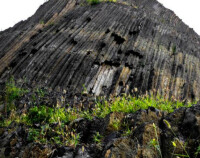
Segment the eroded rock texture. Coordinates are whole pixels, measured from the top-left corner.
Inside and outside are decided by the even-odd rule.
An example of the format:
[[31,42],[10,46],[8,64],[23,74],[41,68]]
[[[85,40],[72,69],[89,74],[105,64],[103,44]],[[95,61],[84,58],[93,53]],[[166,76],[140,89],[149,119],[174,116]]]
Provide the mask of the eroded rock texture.
[[64,89],[71,93],[81,92],[84,85],[90,93],[97,95],[108,95],[112,94],[116,95],[123,92],[130,93],[136,86],[141,94],[147,91],[156,91],[167,97],[173,96],[179,99],[196,99],[200,98],[200,61],[200,38],[194,31],[187,26],[171,11],[166,9],[155,0],[139,0],[119,1],[115,3],[102,3],[92,6],[85,3],[85,1],[69,0],[50,0],[38,9],[35,15],[28,19],[27,21],[21,22],[12,28],[0,33],[0,76],[3,81],[12,75],[18,79],[25,79],[32,84],[44,85],[54,89]]

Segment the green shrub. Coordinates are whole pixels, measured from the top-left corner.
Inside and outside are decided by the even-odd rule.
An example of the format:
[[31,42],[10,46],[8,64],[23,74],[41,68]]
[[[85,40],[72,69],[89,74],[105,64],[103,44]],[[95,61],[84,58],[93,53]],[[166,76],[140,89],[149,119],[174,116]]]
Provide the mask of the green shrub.
[[73,117],[72,115],[74,114],[73,111],[66,111],[65,108],[52,108],[45,106],[35,106],[31,108],[30,107],[27,117],[27,122],[31,124],[40,123],[45,123],[49,124],[50,123],[54,123],[58,122],[59,123],[64,122],[62,123],[71,122],[69,121],[73,120],[77,118],[76,115],[75,117],[76,113]]
[[51,116],[50,120],[48,121],[51,123],[62,121],[64,122],[68,122],[69,121],[67,115],[66,110],[65,112],[65,108],[54,108],[56,109],[52,109],[53,113]]
[[49,121],[53,115],[53,109],[51,108],[49,108],[45,106],[34,106],[34,107],[29,109],[29,112],[27,118],[29,123],[32,124],[41,123],[46,122],[44,123],[49,123]]
[[177,54],[176,53],[176,45],[173,45],[172,50],[173,55]]
[[28,137],[28,141],[37,141],[39,139],[40,133],[39,129],[30,128],[29,130]]
[[42,20],[40,20],[39,23],[43,25],[46,23]]
[[14,101],[25,94],[26,92],[27,94],[28,90],[23,89],[16,86],[15,83],[14,78],[12,78],[6,83],[5,94],[5,112],[9,111],[16,108],[14,104]]
[[197,148],[195,153],[196,157],[200,154],[200,144]]
[[46,92],[43,90],[39,88],[37,88],[36,90],[36,94],[37,93],[39,97],[43,98],[45,96]]
[[112,112],[119,112],[132,113],[138,111],[136,110],[144,109],[148,109],[148,107],[153,107],[163,111],[172,112],[176,109],[182,107],[190,107],[196,102],[190,102],[187,104],[182,103],[184,102],[178,101],[168,100],[158,95],[156,97],[152,96],[147,96],[149,95],[136,97],[129,95],[125,95],[121,97],[116,97],[112,99],[114,101],[110,102],[106,101],[106,100],[102,102],[97,102],[95,109],[93,109],[93,115],[100,117],[104,117],[108,114]]
[[119,130],[121,124],[120,120],[118,120],[117,118],[113,120],[112,125],[113,129],[117,131]]
[[87,3],[93,5],[100,3],[100,0],[87,0]]
[[128,128],[123,132],[123,136],[130,136],[132,133],[132,129]]
[[93,141],[98,144],[101,143],[101,139],[104,138],[99,134],[101,133],[97,132],[96,133],[93,137]]
[[71,132],[71,136],[68,140],[66,144],[67,145],[71,146],[75,148],[78,144],[80,139],[80,134],[78,133],[77,135],[75,132]]
[[118,1],[116,0],[108,0],[109,2],[113,2],[114,3]]

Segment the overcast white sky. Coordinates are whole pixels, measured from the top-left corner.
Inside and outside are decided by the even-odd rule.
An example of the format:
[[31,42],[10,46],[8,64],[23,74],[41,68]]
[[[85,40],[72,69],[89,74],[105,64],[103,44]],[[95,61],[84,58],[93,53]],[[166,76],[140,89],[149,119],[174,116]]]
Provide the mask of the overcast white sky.
[[[18,22],[26,19],[32,15],[33,15],[40,5],[46,1],[47,0],[0,0],[0,30],[3,30],[7,28],[12,26]],[[200,35],[200,0],[157,0],[160,2],[166,7],[172,10],[188,25],[192,28]]]

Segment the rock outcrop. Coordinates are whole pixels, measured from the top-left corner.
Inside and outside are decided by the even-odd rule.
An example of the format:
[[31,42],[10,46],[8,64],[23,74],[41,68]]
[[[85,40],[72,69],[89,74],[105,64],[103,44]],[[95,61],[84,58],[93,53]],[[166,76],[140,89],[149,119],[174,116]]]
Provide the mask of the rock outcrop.
[[0,33],[0,78],[4,83],[11,75],[18,79],[24,79],[32,85],[42,85],[57,90],[65,90],[73,94],[79,92],[83,92],[83,85],[89,93],[97,95],[117,95],[121,93],[131,93],[134,88],[138,89],[140,94],[149,91],[158,92],[167,98],[172,97],[179,99],[200,99],[200,61],[200,37],[191,29],[187,26],[171,11],[165,8],[155,0],[130,0],[126,1],[120,0],[115,3],[107,2],[102,2],[96,5],[88,5],[85,1],[77,0],[50,0],[42,5],[35,14],[27,20],[16,24],[14,27]]
[[[145,157],[152,158],[161,157],[165,158],[181,156],[186,157],[200,157],[200,108],[199,103],[188,108],[182,107],[176,110],[176,105],[172,105],[175,111],[171,113],[164,112],[148,105],[148,109],[135,112],[112,111],[103,115],[96,115],[92,113],[98,111],[97,104],[106,103],[112,102],[113,96],[125,93],[133,93],[136,98],[141,94],[148,92],[155,95],[159,93],[167,99],[172,98],[186,101],[188,100],[200,100],[200,74],[200,37],[180,20],[173,12],[165,8],[155,0],[117,0],[117,2],[103,2],[93,5],[89,4],[84,0],[50,0],[41,6],[33,16],[0,33],[0,126],[0,157],[41,158],[49,157],[76,158],[141,158]],[[13,78],[10,89],[8,79]],[[97,98],[102,95],[101,101],[97,102]],[[109,100],[106,96],[112,96]],[[7,81],[7,88],[4,88]]]

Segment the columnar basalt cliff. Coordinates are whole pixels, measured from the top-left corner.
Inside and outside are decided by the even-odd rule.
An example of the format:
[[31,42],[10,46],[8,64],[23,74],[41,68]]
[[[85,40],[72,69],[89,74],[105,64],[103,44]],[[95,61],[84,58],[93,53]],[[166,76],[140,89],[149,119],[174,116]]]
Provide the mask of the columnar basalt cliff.
[[138,89],[140,93],[153,90],[167,97],[173,96],[178,99],[199,99],[200,95],[200,57],[200,38],[194,31],[187,26],[171,11],[165,8],[155,0],[140,0],[118,1],[115,3],[101,3],[97,5],[88,5],[85,1],[69,0],[50,0],[42,5],[35,14],[27,20],[19,23],[12,28],[0,33],[0,72],[1,80],[4,81],[13,75],[16,79],[25,79],[32,84],[44,85],[53,89],[64,89],[72,93],[81,92],[84,85],[90,93],[97,95],[117,95],[123,92],[131,93],[134,88]]
[[[193,100],[198,101],[200,97],[200,37],[190,28],[186,25],[171,11],[165,8],[155,0],[118,0],[114,2],[105,1],[94,5],[88,3],[84,0],[50,0],[41,6],[33,16],[0,33],[0,158],[60,158],[155,158],[200,157],[200,102],[193,104],[188,101]],[[139,95],[147,92],[156,95]]]

